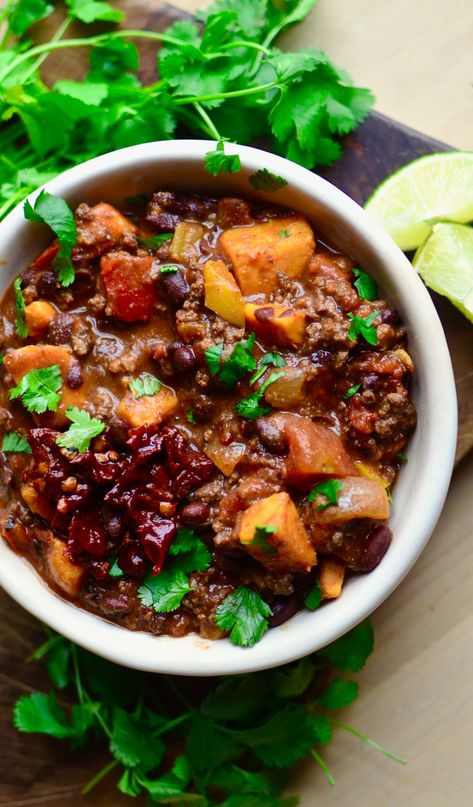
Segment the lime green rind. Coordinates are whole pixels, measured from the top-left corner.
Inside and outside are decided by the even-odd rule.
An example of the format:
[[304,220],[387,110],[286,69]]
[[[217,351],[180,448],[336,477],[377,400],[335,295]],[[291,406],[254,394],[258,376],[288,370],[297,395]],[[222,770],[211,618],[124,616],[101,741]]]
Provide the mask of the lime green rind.
[[402,250],[407,251],[415,249],[425,241],[431,231],[433,223],[440,220],[448,220],[460,223],[467,223],[473,220],[473,152],[458,152],[438,153],[422,157],[401,168],[381,183],[365,204],[366,211],[382,225]]
[[417,251],[413,261],[413,265],[428,287],[447,298],[473,323],[473,227],[462,224],[440,223],[434,226],[431,234]]

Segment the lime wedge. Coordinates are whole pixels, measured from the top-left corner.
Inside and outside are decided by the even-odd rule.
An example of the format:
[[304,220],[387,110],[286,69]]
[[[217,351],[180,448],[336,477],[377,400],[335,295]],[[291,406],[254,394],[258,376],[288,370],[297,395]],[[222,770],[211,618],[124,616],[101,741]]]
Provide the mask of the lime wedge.
[[403,167],[386,179],[375,191],[364,206],[367,212],[378,221],[403,251],[415,249],[427,238],[434,222],[444,220],[463,223],[473,221],[473,152],[446,152],[426,156],[416,160]]
[[469,320],[473,322],[473,227],[460,224],[444,223],[434,224],[431,234],[418,250],[413,261],[413,265],[428,287],[449,299]]

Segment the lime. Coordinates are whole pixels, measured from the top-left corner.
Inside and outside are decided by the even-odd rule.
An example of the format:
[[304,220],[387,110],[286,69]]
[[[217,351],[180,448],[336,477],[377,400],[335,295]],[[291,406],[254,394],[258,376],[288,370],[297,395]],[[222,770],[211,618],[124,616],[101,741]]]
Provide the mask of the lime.
[[473,152],[446,152],[429,155],[418,159],[403,167],[386,179],[375,191],[364,206],[367,212],[376,219],[391,236],[401,249],[405,251],[416,249],[428,236],[434,222],[444,220],[465,223],[473,220]]
[[473,227],[460,224],[444,223],[438,223],[433,226],[432,232],[425,242],[418,250],[413,261],[414,266],[428,287],[449,299],[469,320],[473,322]]

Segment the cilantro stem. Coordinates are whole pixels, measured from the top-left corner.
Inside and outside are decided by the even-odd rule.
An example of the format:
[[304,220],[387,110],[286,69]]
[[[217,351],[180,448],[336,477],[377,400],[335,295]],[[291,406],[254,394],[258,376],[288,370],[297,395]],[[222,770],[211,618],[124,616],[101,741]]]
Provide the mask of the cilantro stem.
[[192,713],[192,707],[188,701],[182,693],[174,682],[172,676],[168,675],[164,675],[164,679],[168,687],[173,693],[180,702]]
[[73,664],[74,675],[74,679],[79,700],[80,703],[82,704],[84,700],[84,692],[80,672],[77,654],[77,649],[75,645],[71,642],[71,653]]
[[195,109],[205,123],[206,129],[211,137],[220,142],[221,136],[210,117],[209,117],[207,113],[197,101],[193,105]]
[[327,781],[331,786],[335,786],[335,781],[330,769],[325,761],[321,756],[315,749],[311,749],[310,753],[313,758],[317,764],[321,769],[326,777]]
[[402,765],[407,765],[407,761],[398,756],[371,739],[360,731],[344,723],[333,718],[331,718],[332,725],[341,729],[355,736],[362,741],[385,756]]
[[261,93],[274,88],[280,88],[280,84],[278,81],[268,82],[268,83],[244,89],[232,91],[209,94],[198,96],[186,96],[175,100],[174,103],[178,105],[216,100],[222,100],[226,99],[246,96]]
[[[29,70],[27,70],[23,77],[22,81],[26,83],[46,59],[49,55],[47,51],[38,57],[38,58],[31,66]],[[59,41],[62,37],[71,23],[72,22],[72,18],[66,18],[58,28],[53,37],[51,38],[50,43]]]
[[85,796],[104,778],[120,763],[117,759],[113,759],[108,763],[93,776],[84,786],[81,791],[81,795]]
[[234,41],[221,46],[219,53],[212,54],[212,58],[216,58],[220,56],[222,52],[231,49],[236,48],[243,47],[256,50],[265,55],[269,57],[272,55],[270,50],[263,45],[255,42],[247,41]]
[[191,715],[191,711],[187,712],[187,713],[175,718],[167,723],[161,728],[155,732],[154,731],[154,736],[159,736],[170,731],[176,727],[190,719]]

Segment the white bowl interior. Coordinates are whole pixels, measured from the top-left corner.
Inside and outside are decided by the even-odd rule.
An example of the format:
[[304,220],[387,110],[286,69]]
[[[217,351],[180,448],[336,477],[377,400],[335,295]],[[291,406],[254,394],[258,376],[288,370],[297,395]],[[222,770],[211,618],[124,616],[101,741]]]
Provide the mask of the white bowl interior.
[[[383,294],[400,312],[409,334],[408,347],[417,369],[413,392],[420,420],[409,445],[409,462],[403,468],[395,488],[390,525],[395,536],[392,545],[381,563],[372,573],[351,578],[344,587],[341,597],[312,613],[304,611],[280,627],[270,630],[256,646],[248,650],[233,646],[228,639],[212,643],[193,634],[181,639],[131,632],[73,606],[49,590],[31,566],[0,540],[0,582],[10,595],[34,615],[75,642],[117,663],[152,671],[192,675],[210,675],[251,671],[281,664],[318,649],[347,631],[377,607],[401,581],[424,547],[436,523],[446,495],[454,459],[457,415],[454,379],[442,327],[428,293],[405,257],[390,239],[354,202],[321,178],[284,159],[249,147],[227,146],[228,151],[240,154],[243,168],[240,173],[212,178],[203,169],[203,155],[215,145],[204,141],[169,141],[133,147],[99,157],[69,171],[44,186],[48,191],[65,198],[72,207],[80,202],[119,201],[139,193],[167,187],[212,194],[240,195],[287,206],[305,213],[321,236],[335,244],[379,280]],[[0,225],[1,292],[52,238],[48,228],[25,221],[21,204]],[[288,179],[288,185],[274,193],[254,193],[248,183],[248,175],[263,167]]]

